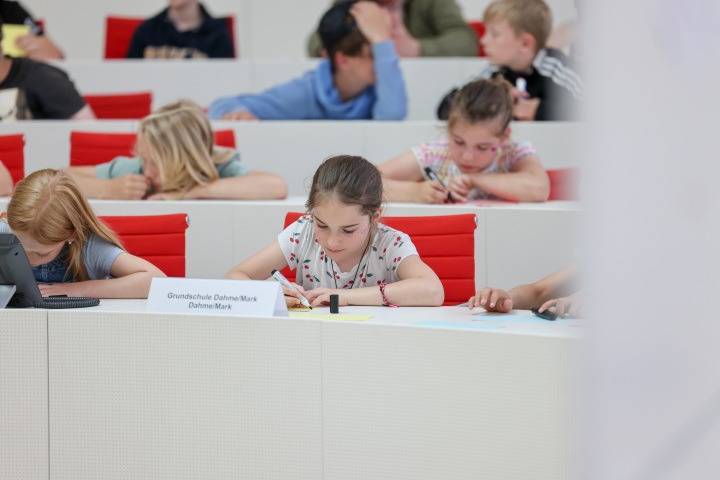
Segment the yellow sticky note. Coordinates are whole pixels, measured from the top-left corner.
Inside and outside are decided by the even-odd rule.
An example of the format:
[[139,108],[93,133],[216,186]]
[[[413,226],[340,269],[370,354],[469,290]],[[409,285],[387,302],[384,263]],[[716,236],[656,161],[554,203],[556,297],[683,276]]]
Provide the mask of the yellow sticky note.
[[22,57],[26,56],[26,52],[20,49],[15,43],[17,38],[26,35],[30,33],[30,27],[26,25],[12,24],[2,24],[2,31],[3,36],[2,43],[2,47],[4,54],[14,57]]
[[288,310],[290,312],[310,312],[311,310],[310,308],[306,307],[289,307]]
[[369,319],[373,317],[373,315],[356,315],[334,314],[308,314],[290,313],[289,315],[292,317],[297,317],[312,318],[328,320],[358,321],[363,321]]

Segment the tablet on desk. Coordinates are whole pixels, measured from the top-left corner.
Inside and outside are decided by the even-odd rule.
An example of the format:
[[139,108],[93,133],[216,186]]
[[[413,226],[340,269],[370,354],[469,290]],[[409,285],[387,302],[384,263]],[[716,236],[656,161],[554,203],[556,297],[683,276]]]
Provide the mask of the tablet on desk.
[[2,296],[0,296],[0,307],[19,308],[45,308],[49,309],[66,308],[77,308],[95,306],[99,304],[99,299],[82,297],[42,297],[24,249],[14,234],[4,233],[0,235],[0,285],[9,287],[2,290]]

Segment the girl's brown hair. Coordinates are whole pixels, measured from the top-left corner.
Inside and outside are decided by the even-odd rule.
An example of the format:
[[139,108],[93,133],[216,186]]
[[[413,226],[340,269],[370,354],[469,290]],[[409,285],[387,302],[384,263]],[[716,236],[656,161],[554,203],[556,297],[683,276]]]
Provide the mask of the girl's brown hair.
[[512,100],[510,94],[511,85],[502,77],[492,79],[478,79],[464,86],[455,96],[452,102],[448,120],[448,130],[460,120],[470,124],[481,122],[494,122],[498,125],[497,136],[502,135],[512,119]]
[[82,251],[90,236],[94,234],[118,247],[123,248],[113,232],[98,219],[73,179],[59,170],[45,169],[34,172],[17,184],[7,208],[7,221],[11,230],[27,234],[40,244],[53,245],[71,240],[73,233],[77,234],[72,244],[68,245],[64,255],[61,259],[68,267],[68,271],[76,281],[88,280],[87,270],[82,259]]
[[306,208],[310,211],[333,196],[345,205],[356,205],[360,207],[361,211],[371,217],[381,209],[383,196],[383,186],[381,174],[376,166],[362,157],[349,155],[338,155],[325,160],[315,172]]

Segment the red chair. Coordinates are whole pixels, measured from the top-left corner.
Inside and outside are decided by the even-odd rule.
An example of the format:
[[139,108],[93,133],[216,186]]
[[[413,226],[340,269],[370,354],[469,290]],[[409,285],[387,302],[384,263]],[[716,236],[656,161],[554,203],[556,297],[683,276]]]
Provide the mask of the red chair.
[[189,219],[186,213],[146,216],[102,216],[98,218],[115,232],[128,253],[143,258],[157,267],[170,277],[185,277],[185,255],[186,249],[185,232],[189,224]]
[[[70,166],[92,166],[108,162],[118,156],[134,156],[134,149],[137,135],[133,133],[105,133],[72,131],[70,139]],[[222,147],[235,148],[235,138],[233,130],[215,131],[215,144]]]
[[12,134],[10,135],[0,135],[0,160],[8,170],[15,184],[24,178],[24,148],[25,142],[23,134]]
[[[143,18],[128,17],[106,16],[105,44],[105,59],[125,59],[127,55],[132,38],[136,29],[145,19]],[[234,26],[234,16],[227,16],[226,18],[230,36],[233,46],[233,57],[237,56],[234,45],[235,41]]]
[[152,110],[152,92],[142,92],[140,93],[110,94],[102,95],[97,94],[87,95],[83,95],[84,100],[92,109],[97,119],[140,119],[150,114]]
[[[445,293],[445,305],[454,305],[465,302],[475,294],[475,243],[474,232],[477,226],[477,217],[473,214],[420,217],[382,217],[381,223],[409,235],[421,258],[439,277],[443,285]],[[285,228],[304,214],[289,211],[285,218]],[[281,272],[289,279],[296,278],[289,266]]]
[[482,21],[475,21],[473,22],[469,22],[469,25],[475,30],[478,40],[479,47],[477,56],[484,57],[486,56],[481,40],[485,32],[485,27]]
[[146,19],[142,18],[133,18],[109,16],[106,19],[105,42],[105,59],[125,59],[127,55],[131,40],[137,27]]
[[562,169],[546,170],[550,180],[550,191],[549,200],[579,200],[580,168],[566,168]]

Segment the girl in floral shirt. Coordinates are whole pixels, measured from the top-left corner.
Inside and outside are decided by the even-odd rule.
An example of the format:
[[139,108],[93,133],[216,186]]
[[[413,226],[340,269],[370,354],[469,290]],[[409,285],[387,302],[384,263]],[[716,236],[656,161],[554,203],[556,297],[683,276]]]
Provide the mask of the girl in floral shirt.
[[[296,286],[314,306],[329,303],[330,294],[339,294],[339,305],[388,305],[431,306],[442,305],[444,298],[443,287],[436,274],[419,257],[409,237],[380,223],[383,193],[382,178],[376,166],[361,157],[342,155],[327,159],[316,171],[306,206],[309,213],[285,229],[275,242],[232,269],[225,278],[262,280],[269,277],[273,269],[281,270],[288,265],[296,271]],[[298,293],[285,288],[285,295],[293,297],[290,302],[295,305]]]
[[[529,142],[516,142],[510,140],[512,112],[512,102],[509,83],[502,79],[479,79],[463,87],[453,101],[448,121],[448,139],[444,141],[423,143],[419,146],[379,166],[383,176],[387,201],[434,203],[454,202],[481,199],[502,199],[521,202],[544,201],[548,199],[550,188],[549,179],[535,151]],[[428,167],[437,179],[429,178],[426,172]]]

